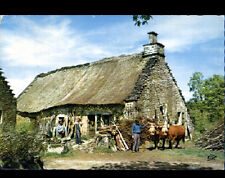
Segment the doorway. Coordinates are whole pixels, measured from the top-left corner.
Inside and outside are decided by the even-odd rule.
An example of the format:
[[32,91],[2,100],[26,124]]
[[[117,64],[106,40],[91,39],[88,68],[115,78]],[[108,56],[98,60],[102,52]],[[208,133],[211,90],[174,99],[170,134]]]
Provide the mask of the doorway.
[[94,137],[95,133],[95,115],[88,115],[88,137]]

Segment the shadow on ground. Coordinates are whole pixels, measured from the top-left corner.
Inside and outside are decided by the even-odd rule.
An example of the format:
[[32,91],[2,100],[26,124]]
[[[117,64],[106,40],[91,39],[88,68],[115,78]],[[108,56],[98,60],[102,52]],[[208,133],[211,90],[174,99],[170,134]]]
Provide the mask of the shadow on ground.
[[112,163],[106,163],[105,165],[98,167],[92,167],[91,170],[138,170],[136,169],[141,170],[212,170],[212,168],[210,167],[199,167],[195,165],[192,165],[180,163],[175,163],[171,164],[167,162],[154,162],[150,163],[145,161],[135,161],[137,162],[131,161],[133,162]]

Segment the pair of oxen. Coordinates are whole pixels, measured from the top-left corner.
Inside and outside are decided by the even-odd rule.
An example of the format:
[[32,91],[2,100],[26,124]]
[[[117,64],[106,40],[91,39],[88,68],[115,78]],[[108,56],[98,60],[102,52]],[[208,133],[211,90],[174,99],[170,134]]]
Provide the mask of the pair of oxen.
[[150,136],[150,140],[153,140],[155,145],[155,149],[158,149],[158,144],[161,139],[163,141],[162,148],[165,149],[165,141],[167,140],[169,143],[169,148],[171,148],[172,149],[175,142],[176,141],[177,143],[175,147],[176,148],[178,147],[180,140],[182,140],[184,144],[185,140],[185,127],[182,125],[169,125],[165,124],[149,123],[147,128]]

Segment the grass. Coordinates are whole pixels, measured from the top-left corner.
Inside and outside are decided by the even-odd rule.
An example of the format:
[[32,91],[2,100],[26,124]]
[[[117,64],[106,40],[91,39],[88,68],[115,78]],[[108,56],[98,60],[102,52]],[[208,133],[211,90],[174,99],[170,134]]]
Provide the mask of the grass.
[[86,136],[81,136],[81,140],[88,140],[88,137]]
[[184,149],[176,150],[177,153],[182,156],[183,155],[189,155],[198,157],[202,157],[206,158],[211,154],[215,155],[216,157],[217,155],[217,159],[224,160],[224,152],[216,151],[205,150],[198,148],[187,148],[189,149]]
[[[182,157],[187,159],[190,158],[198,158],[202,159],[203,158],[207,160],[207,157],[212,154],[216,156],[215,160],[222,161],[224,161],[224,152],[220,151],[215,151],[205,150],[201,148],[196,147],[194,146],[194,142],[189,140],[190,141],[186,141],[184,145],[186,147],[181,149],[180,148],[183,143],[182,142],[179,144],[179,148],[175,148],[171,150],[172,149],[159,150],[161,151],[155,153],[160,155],[157,156],[173,157],[173,158],[177,157],[178,158],[182,158]],[[168,146],[169,145],[166,145],[166,149]]]
[[45,153],[47,152],[43,153],[45,152],[40,153],[40,156],[43,157],[50,157],[57,158],[70,157],[75,156],[77,153],[77,151],[72,151],[74,152],[69,152],[58,154],[60,153],[53,152],[49,152]]
[[190,148],[180,149],[166,150],[162,151],[163,153],[161,154],[165,154],[169,156],[187,157],[196,157],[203,158],[207,159],[208,156],[212,154],[216,156],[216,160],[224,161],[224,152],[218,151],[214,151],[206,150],[199,148],[194,147]]
[[96,147],[94,150],[94,152],[101,153],[114,153],[110,148],[106,147],[102,147],[104,146],[100,147]]

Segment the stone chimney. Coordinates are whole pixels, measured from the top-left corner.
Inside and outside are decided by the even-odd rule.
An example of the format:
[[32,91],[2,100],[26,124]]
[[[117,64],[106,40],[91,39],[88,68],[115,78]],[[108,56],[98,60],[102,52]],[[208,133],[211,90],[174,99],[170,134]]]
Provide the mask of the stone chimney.
[[161,45],[163,44],[157,42],[157,36],[158,34],[154,32],[150,32],[148,33],[149,35],[149,44],[147,44],[143,45],[144,49],[143,57],[151,56],[154,57],[158,56],[165,57],[164,54],[164,45]]
[[154,32],[148,32],[149,36],[149,42],[150,44],[155,43],[157,43],[157,36],[158,34]]

